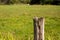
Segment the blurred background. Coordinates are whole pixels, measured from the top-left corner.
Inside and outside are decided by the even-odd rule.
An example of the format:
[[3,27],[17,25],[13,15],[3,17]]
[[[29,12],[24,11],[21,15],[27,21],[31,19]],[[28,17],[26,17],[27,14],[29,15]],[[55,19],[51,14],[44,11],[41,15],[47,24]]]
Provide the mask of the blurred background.
[[45,4],[49,4],[56,5],[60,5],[60,0],[0,0],[0,4],[43,4],[41,5]]

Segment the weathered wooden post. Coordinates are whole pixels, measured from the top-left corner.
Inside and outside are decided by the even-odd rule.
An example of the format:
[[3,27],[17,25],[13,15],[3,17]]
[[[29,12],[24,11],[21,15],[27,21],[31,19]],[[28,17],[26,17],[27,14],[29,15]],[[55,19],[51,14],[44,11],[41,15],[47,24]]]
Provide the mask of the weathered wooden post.
[[34,23],[34,40],[44,40],[44,18],[42,17],[40,18],[36,17],[33,19]]

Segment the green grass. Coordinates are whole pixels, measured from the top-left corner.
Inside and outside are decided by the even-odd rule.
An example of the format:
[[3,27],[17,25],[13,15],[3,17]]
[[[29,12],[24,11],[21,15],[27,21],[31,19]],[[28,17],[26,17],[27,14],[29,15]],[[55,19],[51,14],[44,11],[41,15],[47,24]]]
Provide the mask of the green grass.
[[44,17],[45,19],[45,40],[60,40],[60,6],[46,5],[0,5],[0,40],[33,40],[34,36],[32,35],[34,34],[33,31],[34,30],[33,23],[33,19],[35,16],[40,17]]

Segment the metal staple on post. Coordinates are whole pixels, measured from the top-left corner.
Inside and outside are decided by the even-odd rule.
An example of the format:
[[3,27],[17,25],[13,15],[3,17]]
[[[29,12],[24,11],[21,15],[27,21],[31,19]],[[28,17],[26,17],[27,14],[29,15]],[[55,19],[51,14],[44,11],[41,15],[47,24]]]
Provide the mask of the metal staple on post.
[[34,23],[34,40],[44,40],[44,18],[42,17],[40,18],[36,17],[33,19]]

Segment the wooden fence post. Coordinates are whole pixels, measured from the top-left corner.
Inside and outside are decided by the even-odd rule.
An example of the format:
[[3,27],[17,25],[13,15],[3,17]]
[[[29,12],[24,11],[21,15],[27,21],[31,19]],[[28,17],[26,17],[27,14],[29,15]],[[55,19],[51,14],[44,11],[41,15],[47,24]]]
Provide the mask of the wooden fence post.
[[40,18],[36,17],[33,19],[34,23],[34,40],[44,40],[44,18],[42,17]]

